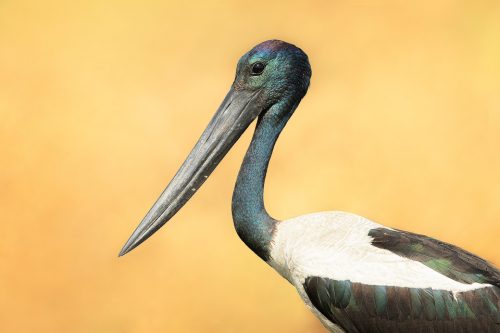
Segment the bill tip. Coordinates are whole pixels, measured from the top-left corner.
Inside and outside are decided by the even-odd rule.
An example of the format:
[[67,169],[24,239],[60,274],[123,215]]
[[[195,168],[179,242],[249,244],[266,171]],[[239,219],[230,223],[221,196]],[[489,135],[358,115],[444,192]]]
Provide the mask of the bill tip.
[[129,240],[123,247],[120,252],[119,251],[118,257],[121,257],[125,255],[135,248],[138,244],[135,244]]

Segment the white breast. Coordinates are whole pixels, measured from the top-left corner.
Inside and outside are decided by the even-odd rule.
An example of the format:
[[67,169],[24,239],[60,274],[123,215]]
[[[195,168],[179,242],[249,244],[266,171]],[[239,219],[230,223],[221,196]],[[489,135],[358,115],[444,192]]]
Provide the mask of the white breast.
[[451,279],[433,270],[421,263],[402,257],[387,250],[381,249],[371,245],[372,238],[368,234],[371,229],[385,227],[367,219],[353,214],[342,212],[321,212],[302,216],[284,221],[278,224],[271,250],[271,259],[270,264],[283,276],[298,288],[302,288],[305,278],[309,276],[316,276],[339,280],[346,280],[365,284],[420,288],[430,288],[460,292],[485,287],[484,283],[464,284]]

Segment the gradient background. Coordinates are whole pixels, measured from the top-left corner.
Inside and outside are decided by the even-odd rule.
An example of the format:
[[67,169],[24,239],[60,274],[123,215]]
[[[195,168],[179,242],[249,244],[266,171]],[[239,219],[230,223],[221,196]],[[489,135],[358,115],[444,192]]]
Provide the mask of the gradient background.
[[233,229],[230,210],[231,194],[241,160],[252,133],[248,131],[194,198],[164,229],[132,253],[118,260],[117,253],[194,144],[231,85],[238,58],[258,42],[277,37],[296,44],[308,52],[313,70],[311,89],[279,140],[271,163],[266,190],[268,211],[282,219],[310,212],[333,209],[354,212],[393,227],[427,234],[463,247],[499,265],[500,207],[500,3],[496,1],[362,1],[253,2],[216,1],[209,3],[158,1],[0,1],[0,209],[2,216],[0,250],[0,332],[97,332],[325,332],[301,302],[295,290],[244,246]]

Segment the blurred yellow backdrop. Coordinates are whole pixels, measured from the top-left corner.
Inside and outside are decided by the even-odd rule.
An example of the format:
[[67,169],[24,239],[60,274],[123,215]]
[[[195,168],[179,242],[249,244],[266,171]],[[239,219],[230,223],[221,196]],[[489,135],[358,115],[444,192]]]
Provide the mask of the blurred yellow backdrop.
[[316,211],[345,209],[390,226],[427,234],[461,246],[499,265],[500,204],[500,3],[496,1],[252,1],[175,2],[169,1],[5,1],[0,2],[0,209],[2,216],[0,250],[0,332],[264,332],[325,332],[321,326],[307,310],[291,287],[244,246],[233,230],[230,209],[231,192],[251,131],[245,134],[201,190],[165,228],[132,253],[118,260],[117,252],[188,153],[229,88],[238,58],[257,43],[274,37],[294,43],[308,52],[313,70],[311,89],[279,140],[270,168],[266,190],[267,209],[279,219]]

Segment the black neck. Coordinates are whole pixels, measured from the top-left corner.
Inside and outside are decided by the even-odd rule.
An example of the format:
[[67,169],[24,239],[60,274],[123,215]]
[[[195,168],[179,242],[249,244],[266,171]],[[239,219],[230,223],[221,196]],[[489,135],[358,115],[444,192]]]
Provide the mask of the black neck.
[[[264,184],[268,166],[275,143],[289,117],[277,120],[276,117],[269,116],[270,109],[267,115],[260,116],[251,142],[246,154],[239,172],[232,200],[232,207],[233,219],[237,233],[244,242],[258,255],[266,262],[269,258],[269,248],[276,222],[267,212],[264,205]],[[276,108],[285,107],[277,105]]]

